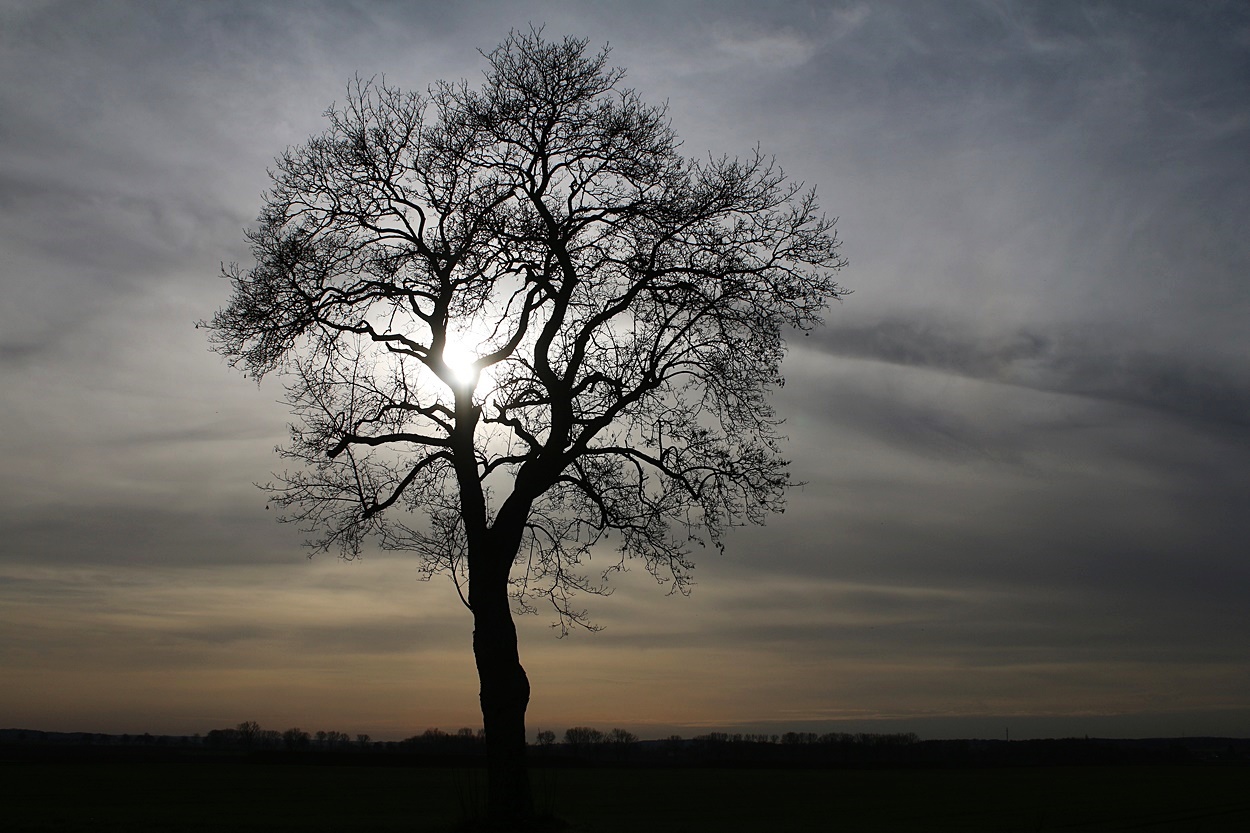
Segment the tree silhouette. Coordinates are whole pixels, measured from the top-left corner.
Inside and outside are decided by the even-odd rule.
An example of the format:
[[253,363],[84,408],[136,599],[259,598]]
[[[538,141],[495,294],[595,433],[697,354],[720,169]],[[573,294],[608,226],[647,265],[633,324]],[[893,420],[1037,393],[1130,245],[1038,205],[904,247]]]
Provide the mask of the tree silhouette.
[[606,742],[606,737],[600,730],[589,727],[572,727],[567,729],[564,734],[564,743],[571,747],[576,751],[584,753],[592,746]]
[[239,723],[235,729],[240,745],[249,748],[256,745],[261,737],[262,730],[260,724],[255,721],[247,721]]
[[[523,753],[529,682],[519,660],[513,614],[549,602],[559,628],[590,624],[575,599],[580,592],[603,592],[610,573],[635,558],[671,591],[688,589],[691,546],[717,545],[727,527],[752,522],[781,507],[788,478],[768,394],[780,384],[785,330],[813,328],[829,300],[845,293],[832,278],[843,265],[832,221],[821,215],[813,192],[790,183],[769,156],[684,160],[664,108],[647,106],[583,39],[548,40],[532,30],[511,35],[489,54],[484,85],[438,82],[422,95],[357,78],[343,105],[329,109],[327,130],[279,157],[256,229],[249,233],[256,265],[227,267],[233,298],[208,322],[215,349],[255,379],[279,371],[296,421],[283,455],[299,465],[270,487],[272,501],[308,532],[310,547],[355,558],[366,541],[417,555],[426,577],[445,573],[470,611],[489,763],[488,813],[496,823],[514,823],[533,814]],[[609,559],[593,578],[586,570],[591,554]]]
[[283,745],[289,750],[305,749],[310,745],[311,737],[309,733],[302,730],[296,727],[285,730],[282,734]]

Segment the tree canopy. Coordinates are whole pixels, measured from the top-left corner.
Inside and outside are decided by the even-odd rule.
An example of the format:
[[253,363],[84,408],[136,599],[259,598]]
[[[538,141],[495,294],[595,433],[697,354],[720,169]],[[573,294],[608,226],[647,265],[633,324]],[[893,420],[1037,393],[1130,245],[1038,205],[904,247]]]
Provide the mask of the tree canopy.
[[513,589],[518,600],[546,597],[564,622],[579,620],[570,592],[598,587],[578,568],[588,551],[610,533],[621,557],[638,557],[657,578],[685,587],[690,544],[718,543],[723,529],[780,507],[787,476],[768,391],[781,384],[784,328],[811,328],[829,300],[845,292],[830,277],[842,265],[832,221],[819,214],[814,192],[789,183],[775,162],[757,151],[743,159],[685,160],[663,108],[644,105],[603,53],[586,55],[586,40],[545,41],[533,33],[512,36],[491,54],[484,87],[439,82],[425,94],[405,93],[379,82],[356,80],[344,104],[328,110],[329,129],[280,157],[258,226],[250,235],[256,266],[229,269],[235,297],[211,322],[216,348],[255,377],[282,370],[296,422],[284,454],[306,465],[287,475],[273,497],[313,534],[312,545],[354,557],[371,534],[385,547],[417,551],[429,572],[447,572],[464,588],[467,536],[501,516],[525,518]]

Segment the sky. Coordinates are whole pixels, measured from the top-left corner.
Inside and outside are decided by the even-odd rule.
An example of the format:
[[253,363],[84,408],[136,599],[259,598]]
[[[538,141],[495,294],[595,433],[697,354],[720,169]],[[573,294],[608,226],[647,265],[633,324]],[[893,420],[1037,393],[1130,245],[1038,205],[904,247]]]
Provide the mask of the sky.
[[666,103],[687,155],[773,153],[792,179],[814,185],[844,240],[846,297],[811,337],[792,340],[777,404],[796,481],[785,513],[729,536],[725,553],[697,553],[692,595],[666,596],[641,569],[618,578],[613,596],[586,600],[602,632],[557,637],[544,613],[520,620],[521,655],[533,685],[528,728],[625,727],[646,738],[720,731],[904,731],[925,737],[1250,735],[1250,88],[1250,7],[1236,2],[391,2],[0,2],[0,493],[0,728],[192,734],[256,719],[264,728],[347,731],[387,739],[480,724],[469,617],[448,581],[419,582],[415,558],[372,551],[356,562],[306,554],[299,531],[276,522],[256,484],[284,465],[272,451],[287,433],[279,379],[256,385],[228,367],[194,326],[229,300],[221,263],[249,263],[247,241],[275,155],[324,129],[323,113],[356,74],[418,91],[438,80],[481,79],[484,51],[530,23],[606,45],[644,101]]

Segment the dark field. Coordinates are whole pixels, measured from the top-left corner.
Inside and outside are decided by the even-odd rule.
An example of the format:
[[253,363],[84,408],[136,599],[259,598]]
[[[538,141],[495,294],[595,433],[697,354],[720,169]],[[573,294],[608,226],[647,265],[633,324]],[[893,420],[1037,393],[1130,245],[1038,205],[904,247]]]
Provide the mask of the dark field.
[[[534,772],[539,804],[570,822],[573,833],[712,831],[1034,831],[1250,831],[1250,766],[1174,766],[769,770],[692,768],[548,769]],[[448,831],[464,820],[481,792],[483,773],[472,769],[187,762],[179,763],[33,763],[0,765],[0,831],[304,831]]]

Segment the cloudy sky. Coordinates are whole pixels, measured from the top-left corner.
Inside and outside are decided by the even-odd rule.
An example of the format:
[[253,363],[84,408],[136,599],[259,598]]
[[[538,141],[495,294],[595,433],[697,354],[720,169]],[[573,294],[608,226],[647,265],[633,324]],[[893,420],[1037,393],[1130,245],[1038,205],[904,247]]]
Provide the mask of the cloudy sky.
[[415,562],[397,555],[307,559],[297,530],[277,524],[253,482],[268,480],[287,418],[276,382],[256,386],[225,366],[193,325],[228,300],[219,264],[249,258],[243,230],[254,221],[274,155],[323,129],[322,113],[355,73],[419,91],[437,79],[481,78],[483,49],[530,22],[606,44],[646,101],[666,102],[689,155],[748,153],[757,142],[838,216],[853,294],[829,313],[827,328],[792,345],[779,403],[798,480],[787,511],[698,559],[692,597],[667,597],[636,572],[589,609],[605,631],[556,639],[542,614],[521,622],[522,654],[534,686],[529,729],[619,725],[649,736],[710,731],[914,731],[924,736],[1250,734],[1250,39],[1250,11],[1243,3],[787,2],[86,3],[0,0],[0,526],[0,725],[51,730],[193,733],[247,721],[400,738],[426,729],[479,725],[468,616],[448,583],[418,583]]

